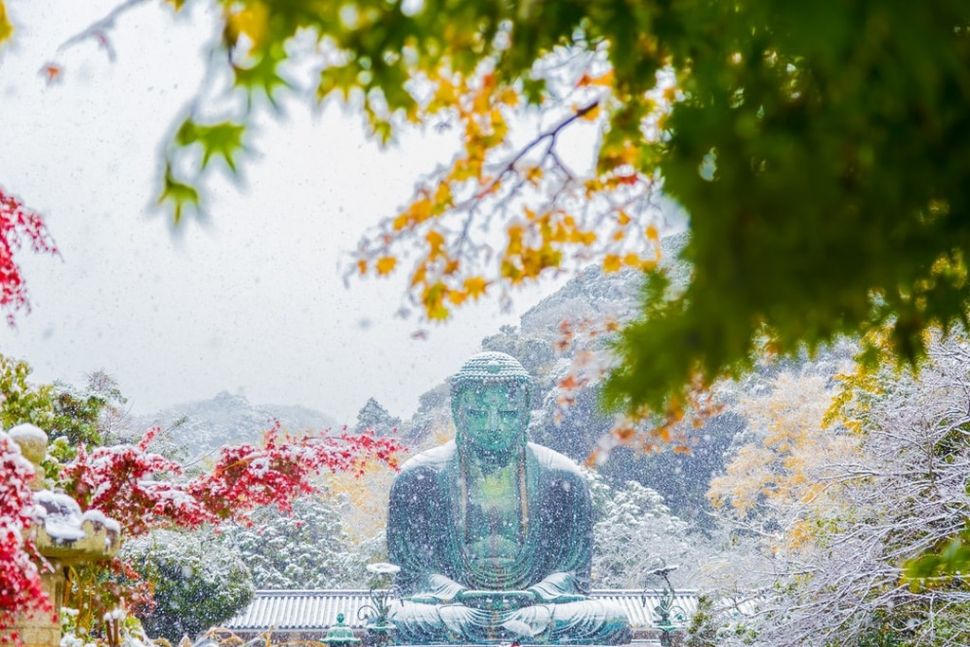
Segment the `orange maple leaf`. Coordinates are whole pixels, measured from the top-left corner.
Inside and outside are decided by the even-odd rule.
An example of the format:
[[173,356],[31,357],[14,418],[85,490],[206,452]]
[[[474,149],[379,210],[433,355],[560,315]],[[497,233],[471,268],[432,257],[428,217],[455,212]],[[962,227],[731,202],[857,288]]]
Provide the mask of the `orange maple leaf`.
[[390,274],[396,266],[397,260],[394,256],[382,256],[376,260],[375,266],[377,273],[382,276]]
[[571,390],[577,388],[578,382],[573,374],[568,376],[559,381],[559,387],[564,389]]
[[44,76],[47,83],[49,85],[60,80],[62,77],[64,69],[61,65],[54,63],[47,63],[42,67],[40,72]]

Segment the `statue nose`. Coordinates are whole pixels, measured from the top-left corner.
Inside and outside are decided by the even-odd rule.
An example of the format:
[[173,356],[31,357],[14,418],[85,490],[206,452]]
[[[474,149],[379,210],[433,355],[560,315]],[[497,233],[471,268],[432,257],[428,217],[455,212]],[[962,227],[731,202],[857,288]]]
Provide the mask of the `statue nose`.
[[488,412],[488,426],[493,429],[497,427],[499,419],[498,412],[494,409],[490,409]]

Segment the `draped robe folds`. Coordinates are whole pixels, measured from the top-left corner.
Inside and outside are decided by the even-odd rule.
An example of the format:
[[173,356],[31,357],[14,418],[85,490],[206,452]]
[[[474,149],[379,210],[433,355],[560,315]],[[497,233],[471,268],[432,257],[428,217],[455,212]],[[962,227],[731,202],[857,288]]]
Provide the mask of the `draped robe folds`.
[[[404,601],[393,605],[391,613],[396,627],[395,641],[404,644],[524,642],[558,644],[618,644],[630,641],[628,622],[623,610],[611,602],[588,598],[592,542],[592,516],[588,484],[573,462],[551,449],[530,443],[524,446],[516,468],[517,490],[518,545],[507,560],[477,560],[471,547],[482,529],[469,527],[468,467],[461,461],[454,441],[423,453],[404,464],[391,490],[388,529],[388,548],[391,561],[401,567],[395,583]],[[527,594],[527,603],[477,605],[457,598],[462,591],[488,591],[518,599]]]

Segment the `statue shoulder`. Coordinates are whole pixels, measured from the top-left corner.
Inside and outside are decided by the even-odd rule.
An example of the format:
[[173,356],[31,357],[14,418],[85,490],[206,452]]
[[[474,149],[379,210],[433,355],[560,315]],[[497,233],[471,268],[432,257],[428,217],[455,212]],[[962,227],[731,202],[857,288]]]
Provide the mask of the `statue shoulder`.
[[420,453],[407,460],[401,467],[397,479],[429,471],[440,472],[453,460],[456,450],[455,441],[450,441]]
[[547,447],[530,442],[527,447],[541,467],[546,471],[554,472],[561,478],[581,481],[585,486],[586,482],[586,478],[575,461],[560,453]]

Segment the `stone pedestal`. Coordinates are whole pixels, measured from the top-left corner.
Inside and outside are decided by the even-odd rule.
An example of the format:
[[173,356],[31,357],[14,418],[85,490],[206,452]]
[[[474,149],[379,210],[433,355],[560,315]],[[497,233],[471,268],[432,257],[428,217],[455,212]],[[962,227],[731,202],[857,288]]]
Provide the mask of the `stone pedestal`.
[[[25,647],[59,647],[61,635],[60,624],[53,613],[47,612],[36,612],[20,620],[13,629],[17,634]],[[42,579],[42,585],[44,590],[51,602],[54,609],[60,609],[63,602],[66,583],[66,579],[63,568],[57,568],[54,572],[43,574]]]

